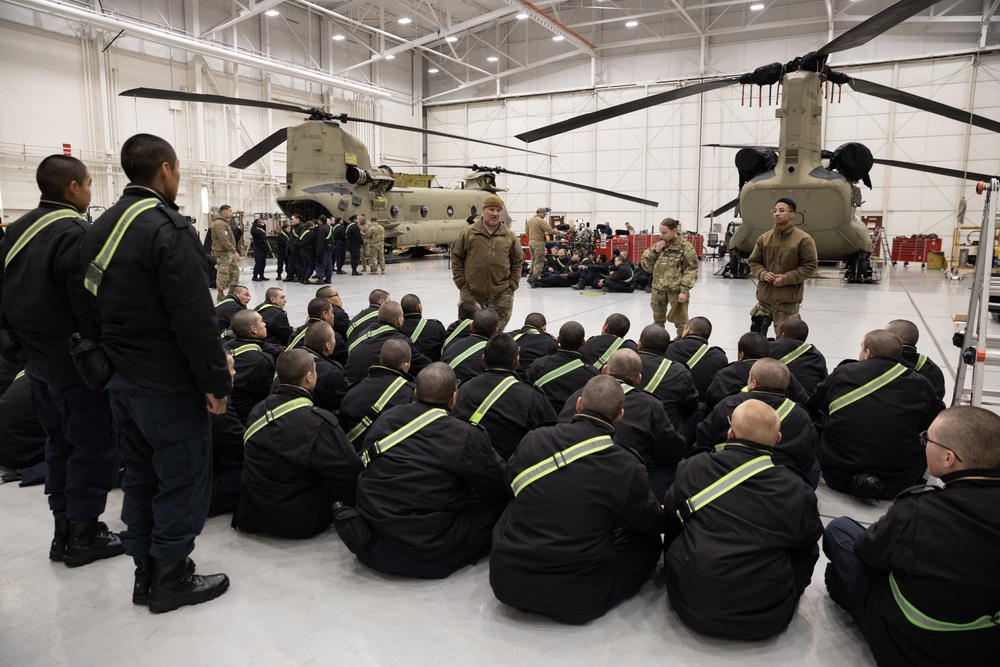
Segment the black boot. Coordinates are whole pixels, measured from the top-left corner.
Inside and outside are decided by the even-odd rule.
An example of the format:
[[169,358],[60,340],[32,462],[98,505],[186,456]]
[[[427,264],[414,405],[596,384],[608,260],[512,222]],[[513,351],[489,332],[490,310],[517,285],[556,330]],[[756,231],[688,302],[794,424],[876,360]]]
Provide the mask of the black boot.
[[63,560],[68,567],[78,567],[98,560],[117,556],[123,554],[125,550],[117,535],[108,529],[107,525],[95,519],[70,520],[70,533]]
[[766,337],[773,319],[768,316],[751,316],[751,324],[750,331],[762,334]]
[[70,527],[69,521],[66,517],[65,512],[53,512],[54,520],[54,535],[51,543],[49,557],[53,561],[63,561],[64,555],[69,537]]
[[586,284],[585,282],[581,280],[576,284],[572,286],[572,288],[578,290],[582,290],[586,288]]
[[[148,605],[149,592],[155,575],[155,559],[151,556],[133,558],[136,566],[132,602],[138,605]],[[195,564],[192,559],[186,558],[186,573],[190,575],[195,572]]]
[[150,611],[157,613],[169,612],[183,606],[197,604],[215,599],[224,593],[229,586],[229,578],[224,574],[196,575],[188,571],[188,558],[176,560],[155,559],[155,572],[149,592],[148,603]]

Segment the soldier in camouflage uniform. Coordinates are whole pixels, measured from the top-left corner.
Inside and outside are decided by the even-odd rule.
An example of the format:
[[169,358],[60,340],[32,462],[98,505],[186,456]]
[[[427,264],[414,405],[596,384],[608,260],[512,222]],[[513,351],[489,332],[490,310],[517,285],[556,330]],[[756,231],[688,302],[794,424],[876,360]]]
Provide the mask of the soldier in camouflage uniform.
[[678,339],[681,335],[688,320],[688,304],[690,300],[690,291],[698,278],[698,259],[692,244],[682,238],[680,234],[679,221],[667,217],[660,224],[660,240],[644,252],[641,259],[641,267],[652,275],[651,307],[655,324],[665,327],[665,322],[669,321],[675,325]]
[[366,273],[369,261],[367,252],[368,242],[369,228],[366,217],[362,214],[357,215],[357,223],[359,224],[362,240],[359,263],[361,273]]
[[385,232],[383,227],[374,216],[367,224],[367,230],[365,236],[365,243],[364,256],[366,257],[367,265],[370,265],[370,273],[375,274],[380,267],[383,276],[385,272],[384,250],[385,236]]
[[233,230],[229,223],[232,213],[232,207],[224,204],[213,218],[211,225],[212,237],[212,253],[217,263],[217,272],[216,285],[218,294],[216,300],[221,302],[231,288],[238,284],[240,272],[237,264],[240,259]]
[[593,234],[589,227],[581,224],[580,228],[575,232],[572,249],[572,252],[584,257],[594,250],[594,239]]

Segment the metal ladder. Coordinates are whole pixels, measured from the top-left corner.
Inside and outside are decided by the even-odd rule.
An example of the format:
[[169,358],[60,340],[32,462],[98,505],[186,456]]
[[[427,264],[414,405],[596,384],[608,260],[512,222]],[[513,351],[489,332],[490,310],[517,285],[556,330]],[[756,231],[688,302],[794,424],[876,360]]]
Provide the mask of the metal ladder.
[[[985,398],[1000,399],[1000,391],[982,389],[986,366],[1000,366],[1000,337],[987,335],[988,324],[990,320],[989,299],[991,292],[1000,295],[1000,278],[992,279],[993,248],[998,212],[998,199],[1000,195],[1000,180],[994,178],[988,183],[980,183],[976,190],[986,196],[979,246],[977,253],[965,330],[961,346],[962,350],[957,369],[952,406],[962,405],[983,406]],[[1000,400],[985,401],[985,405],[1000,406]],[[971,375],[971,386],[967,387],[967,375]]]

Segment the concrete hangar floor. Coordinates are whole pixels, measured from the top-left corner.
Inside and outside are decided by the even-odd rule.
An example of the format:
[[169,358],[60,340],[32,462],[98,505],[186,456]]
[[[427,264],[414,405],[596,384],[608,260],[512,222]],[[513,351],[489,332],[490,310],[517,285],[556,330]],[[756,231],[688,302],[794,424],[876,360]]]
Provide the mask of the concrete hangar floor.
[[[861,634],[824,592],[822,556],[789,630],[767,642],[739,643],[710,639],[686,629],[668,607],[661,568],[636,596],[585,627],[568,627],[500,605],[491,593],[485,560],[442,581],[424,582],[382,576],[357,563],[332,529],[313,539],[299,542],[236,534],[225,515],[209,519],[193,555],[201,573],[225,571],[232,580],[231,589],[217,601],[158,616],[130,603],[133,562],[123,556],[72,570],[46,559],[52,523],[41,487],[22,488],[7,483],[0,492],[0,665],[96,665],[110,661],[146,665],[483,665],[669,664],[674,665],[874,665]],[[844,358],[856,358],[863,334],[896,318],[912,319],[920,329],[920,349],[943,368],[951,389],[959,351],[951,345],[953,314],[966,312],[971,281],[947,281],[940,272],[900,266],[886,270],[879,285],[846,285],[831,268],[808,283],[802,315],[811,328],[810,339],[826,356],[831,368]],[[456,294],[445,259],[431,257],[389,265],[386,276],[339,276],[335,284],[351,315],[365,306],[370,289],[386,288],[395,300],[410,292],[420,295],[426,315],[448,323],[455,319]],[[570,289],[529,289],[524,280],[516,295],[511,329],[533,310],[545,313],[552,333],[569,318],[583,323],[588,335],[597,334],[607,314],[620,311],[631,319],[634,338],[651,319],[647,293],[587,296]],[[728,281],[712,275],[721,265],[706,259],[692,299],[691,315],[708,315],[716,328],[711,340],[735,359],[737,337],[747,330],[755,286],[749,281]],[[884,514],[889,504],[856,500],[831,491],[822,482],[817,493],[823,521],[846,514],[868,524]],[[250,305],[261,303],[266,287],[278,284],[287,290],[290,321],[300,325],[315,288],[288,283],[250,282],[251,267],[243,262],[244,281],[254,294]],[[120,530],[121,490],[113,491],[104,518],[113,530]],[[987,384],[996,388],[1000,382],[988,375]],[[272,262],[265,275],[275,278]]]

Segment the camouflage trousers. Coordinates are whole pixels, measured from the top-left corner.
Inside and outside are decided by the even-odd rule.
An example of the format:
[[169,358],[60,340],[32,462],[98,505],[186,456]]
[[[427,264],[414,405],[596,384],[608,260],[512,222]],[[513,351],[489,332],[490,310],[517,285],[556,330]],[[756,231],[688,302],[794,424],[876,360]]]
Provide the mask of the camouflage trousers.
[[758,301],[750,312],[751,317],[760,316],[771,317],[776,332],[781,323],[788,318],[799,316],[800,302],[777,303],[779,304],[762,302]]
[[533,245],[529,245],[531,260],[530,275],[536,278],[540,277],[545,263],[546,255],[546,247],[544,243],[543,244]]
[[365,245],[362,257],[362,272],[369,266],[371,267],[371,272],[374,273],[380,268],[384,274],[385,269],[384,252],[384,247],[380,245]]
[[497,313],[499,317],[499,331],[504,331],[512,313],[514,289],[509,288],[498,294],[489,298],[475,294],[466,288],[460,290],[460,303],[467,301],[475,301],[483,308],[488,307],[493,308]]
[[653,312],[653,322],[665,328],[666,320],[674,324],[677,332],[676,337],[680,337],[688,320],[688,308],[690,297],[683,304],[677,300],[681,292],[677,291],[660,290],[654,289],[651,294],[651,308]]
[[222,299],[232,287],[236,286],[239,282],[240,271],[234,255],[230,253],[220,255],[216,256],[217,266],[217,273],[216,284],[218,292],[221,295],[218,300]]

